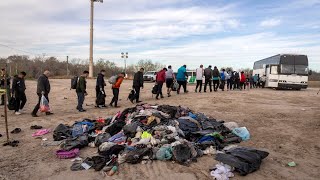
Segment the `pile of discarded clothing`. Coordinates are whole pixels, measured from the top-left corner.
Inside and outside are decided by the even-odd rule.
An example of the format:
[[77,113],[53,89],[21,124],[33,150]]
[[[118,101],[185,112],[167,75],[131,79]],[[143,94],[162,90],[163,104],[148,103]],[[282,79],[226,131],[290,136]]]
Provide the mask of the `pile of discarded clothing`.
[[[162,105],[153,106],[148,104],[142,104],[134,107],[125,109],[123,112],[119,112],[112,117],[104,119],[100,118],[96,120],[85,119],[75,123],[71,126],[61,124],[57,126],[53,133],[53,137],[55,141],[62,141],[60,148],[56,153],[58,158],[74,158],[79,156],[81,148],[88,147],[97,148],[99,155],[83,159],[79,158],[75,158],[70,170],[74,171],[93,168],[97,171],[102,171],[109,175],[116,173],[120,164],[125,163],[130,163],[134,164],[144,162],[151,160],[174,161],[183,165],[188,165],[199,157],[208,154],[226,153],[222,156],[217,156],[216,159],[235,168],[243,175],[257,169],[256,165],[252,168],[250,162],[251,159],[245,163],[249,164],[247,169],[243,169],[239,162],[246,158],[233,151],[229,148],[231,144],[239,143],[250,138],[249,131],[244,127],[239,128],[237,124],[233,122],[226,123],[207,116],[201,113],[197,113],[187,108],[178,106]],[[233,159],[229,156],[235,156]],[[262,158],[266,157],[265,153]]]

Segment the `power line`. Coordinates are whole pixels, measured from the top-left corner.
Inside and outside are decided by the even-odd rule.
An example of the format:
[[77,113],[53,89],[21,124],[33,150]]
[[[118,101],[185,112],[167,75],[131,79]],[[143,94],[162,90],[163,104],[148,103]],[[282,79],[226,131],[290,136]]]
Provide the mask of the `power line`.
[[32,52],[27,51],[12,47],[8,46],[9,45],[1,44],[0,42],[0,46],[1,46],[14,50],[22,52],[29,54],[40,56],[41,56],[41,54],[37,54]]

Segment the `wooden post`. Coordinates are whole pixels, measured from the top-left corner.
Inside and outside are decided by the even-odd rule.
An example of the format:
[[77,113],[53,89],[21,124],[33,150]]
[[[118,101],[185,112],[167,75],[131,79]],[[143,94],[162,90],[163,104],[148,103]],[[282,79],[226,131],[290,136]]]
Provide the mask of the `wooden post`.
[[7,142],[9,142],[9,134],[8,125],[8,121],[7,106],[8,98],[7,93],[8,95],[7,88],[8,84],[7,83],[7,63],[5,66],[4,81],[5,92],[4,99],[5,103],[4,101],[4,110],[5,122],[6,130]]

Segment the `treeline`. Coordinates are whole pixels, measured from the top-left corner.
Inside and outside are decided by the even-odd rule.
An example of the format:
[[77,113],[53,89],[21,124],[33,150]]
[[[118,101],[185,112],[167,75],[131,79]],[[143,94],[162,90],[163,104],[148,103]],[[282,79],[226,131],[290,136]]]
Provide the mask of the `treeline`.
[[[66,59],[60,60],[55,57],[49,57],[45,58],[39,57],[31,58],[27,56],[14,55],[6,58],[0,58],[0,69],[4,68],[7,62],[8,75],[12,76],[16,75],[18,72],[23,71],[27,72],[27,78],[37,78],[46,69],[50,70],[53,77],[59,78],[63,78],[68,76],[79,75],[85,70],[89,69],[89,61],[77,58],[72,59],[67,63]],[[108,60],[103,59],[99,59],[94,66],[94,77],[98,74],[101,69],[106,69],[106,76],[109,77],[118,73],[125,71],[123,67],[116,66],[115,63]],[[134,73],[142,67],[147,71],[156,71],[164,67],[164,65],[159,63],[155,63],[150,60],[140,60],[137,64],[133,65],[128,65],[126,71],[129,77],[132,77]]]

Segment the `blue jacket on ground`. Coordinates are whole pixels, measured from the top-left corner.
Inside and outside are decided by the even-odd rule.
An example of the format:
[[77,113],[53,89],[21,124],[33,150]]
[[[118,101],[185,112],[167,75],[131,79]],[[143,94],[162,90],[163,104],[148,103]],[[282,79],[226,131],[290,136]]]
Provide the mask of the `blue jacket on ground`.
[[186,72],[186,68],[183,66],[179,68],[177,74],[176,78],[178,82],[179,81],[185,81],[186,79],[186,74],[185,76]]

